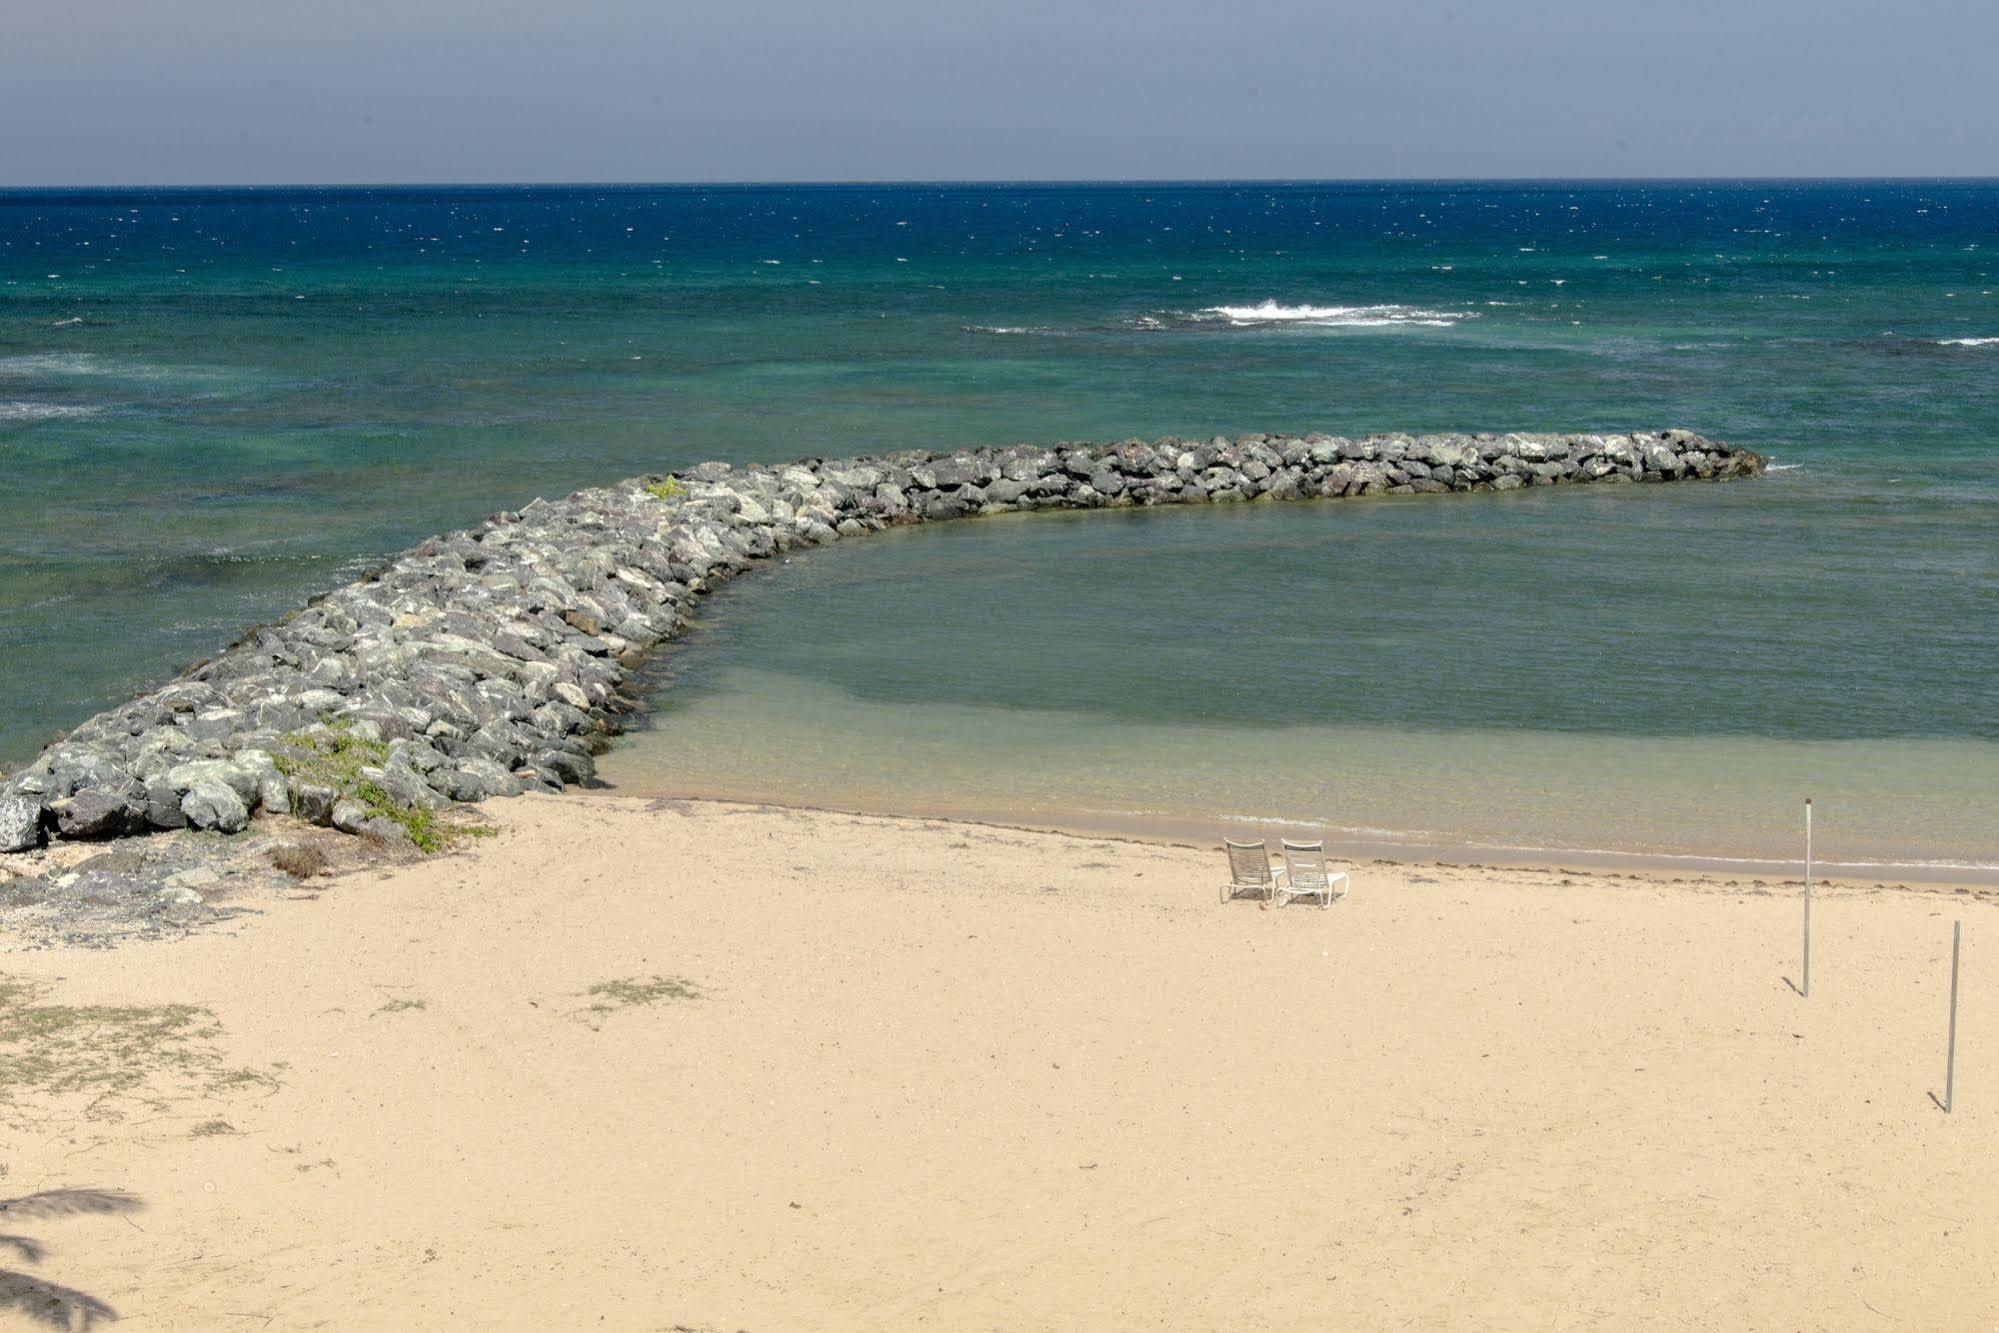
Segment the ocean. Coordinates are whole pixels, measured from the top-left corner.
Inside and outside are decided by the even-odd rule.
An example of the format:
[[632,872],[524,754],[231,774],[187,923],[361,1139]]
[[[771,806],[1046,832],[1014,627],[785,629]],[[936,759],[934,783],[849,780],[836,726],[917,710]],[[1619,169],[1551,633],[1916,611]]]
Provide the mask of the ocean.
[[748,461],[977,444],[1272,431],[1691,428],[1771,455],[1770,475],[1744,483],[1001,518],[911,530],[791,556],[732,583],[653,669],[652,712],[603,763],[616,788],[1119,829],[1323,831],[1350,850],[1767,862],[1795,853],[1803,797],[1815,798],[1822,861],[1919,876],[1999,863],[1999,182],[1912,181],[332,189],[0,191],[0,767],[26,760],[53,735],[414,541],[542,495],[714,458]]

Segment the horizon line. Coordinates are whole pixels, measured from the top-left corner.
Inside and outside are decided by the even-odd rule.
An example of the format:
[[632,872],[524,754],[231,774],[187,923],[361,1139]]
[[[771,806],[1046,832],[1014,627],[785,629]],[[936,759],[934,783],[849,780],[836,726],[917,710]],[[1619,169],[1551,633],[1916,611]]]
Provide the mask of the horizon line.
[[170,183],[118,182],[39,184],[0,184],[0,193],[114,192],[118,191],[586,189],[963,188],[1053,188],[1087,186],[1134,188],[1183,187],[1258,187],[1410,185],[1520,186],[1529,185],[1624,185],[1971,184],[1999,183],[1999,175],[1681,175],[1278,177],[1122,177],[806,178],[650,180],[631,179],[527,180],[404,180],[197,182]]

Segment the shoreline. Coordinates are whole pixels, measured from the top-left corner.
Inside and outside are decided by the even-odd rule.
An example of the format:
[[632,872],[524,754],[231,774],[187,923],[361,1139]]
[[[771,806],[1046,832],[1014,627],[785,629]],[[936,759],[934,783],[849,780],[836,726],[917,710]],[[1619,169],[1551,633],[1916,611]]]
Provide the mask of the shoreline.
[[[1282,837],[1325,841],[1329,856],[1377,865],[1472,870],[1494,869],[1613,878],[1623,875],[1652,881],[1733,883],[1723,877],[1801,887],[1802,860],[1596,849],[1507,846],[1346,836],[1339,830],[1307,822],[1237,816],[1192,817],[1126,815],[1119,812],[1084,812],[1101,818],[1041,818],[1034,813],[975,807],[884,808],[866,803],[819,802],[763,797],[750,793],[664,790],[637,792],[604,783],[579,791],[578,798],[606,797],[622,801],[665,801],[924,823],[939,823],[1008,832],[1021,832],[1218,852],[1225,836],[1276,843]],[[1999,866],[1835,861],[1814,855],[1813,884],[1870,890],[1999,894]]]
[[[1513,848],[1499,849],[1342,839],[1316,827],[1229,824],[1225,821],[1137,821],[1037,818],[994,810],[881,808],[720,793],[632,792],[597,783],[563,794],[532,793],[487,805],[481,836],[455,840],[442,856],[427,856],[405,842],[349,835],[288,816],[261,815],[237,835],[183,829],[120,844],[59,841],[39,850],[0,857],[0,957],[120,949],[234,933],[236,923],[323,892],[318,885],[398,877],[432,865],[470,870],[487,838],[527,824],[542,827],[569,807],[579,825],[667,812],[728,820],[830,821],[874,830],[885,845],[903,833],[941,834],[962,840],[1030,838],[1074,848],[1099,847],[1188,857],[1220,875],[1222,837],[1263,838],[1274,851],[1279,836],[1325,837],[1329,858],[1365,878],[1418,879],[1435,874],[1479,880],[1775,896],[1795,903],[1802,884],[1800,864]],[[1999,882],[1947,870],[1890,875],[1814,859],[1813,893],[1883,895],[1963,902],[1999,901]],[[558,875],[564,834],[550,826],[535,853]]]

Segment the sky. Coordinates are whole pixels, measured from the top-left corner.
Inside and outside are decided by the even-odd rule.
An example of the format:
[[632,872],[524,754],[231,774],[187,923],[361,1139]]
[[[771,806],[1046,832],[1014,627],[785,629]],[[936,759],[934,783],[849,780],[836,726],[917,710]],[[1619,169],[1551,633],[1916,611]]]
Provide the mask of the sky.
[[1999,175],[1999,0],[1379,0],[563,0],[6,0],[0,60],[0,186],[430,182],[1184,179]]

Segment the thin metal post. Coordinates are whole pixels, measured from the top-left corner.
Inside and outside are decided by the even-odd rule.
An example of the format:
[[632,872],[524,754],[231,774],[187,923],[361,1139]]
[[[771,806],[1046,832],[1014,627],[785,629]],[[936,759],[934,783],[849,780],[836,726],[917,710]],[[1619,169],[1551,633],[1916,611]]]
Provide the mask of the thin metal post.
[[1961,933],[1961,921],[1953,923],[1953,942],[1951,972],[1950,1003],[1947,1045],[1946,1085],[1942,1109],[1947,1113],[1951,1113],[1954,1096],[1954,1062],[1959,983],[1959,968]]
[[1805,837],[1803,889],[1803,938],[1801,995],[1808,999],[1810,991],[1812,878],[1812,799],[1807,797],[1805,803]]

